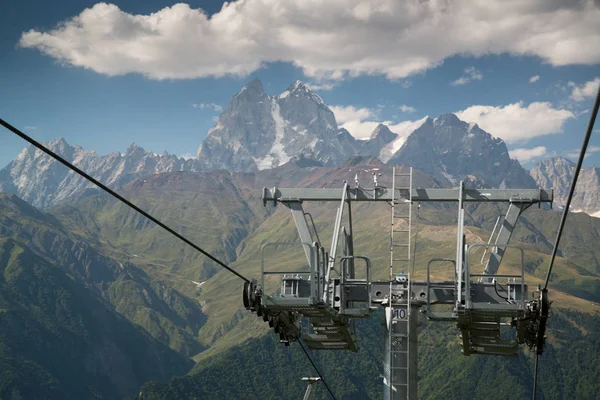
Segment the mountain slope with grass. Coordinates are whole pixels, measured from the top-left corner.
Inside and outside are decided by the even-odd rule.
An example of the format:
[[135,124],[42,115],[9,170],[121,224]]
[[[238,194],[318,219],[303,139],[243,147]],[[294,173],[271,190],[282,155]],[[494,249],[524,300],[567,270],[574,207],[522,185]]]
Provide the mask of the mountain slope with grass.
[[66,229],[54,216],[40,212],[15,196],[0,194],[0,237],[12,240],[29,250],[50,265],[56,266],[92,295],[146,331],[158,340],[188,356],[194,355],[203,349],[196,337],[206,318],[198,304],[171,287],[163,281],[151,277],[141,268],[125,260],[116,258],[116,254],[103,254],[89,245],[89,241]]
[[[54,263],[78,285],[145,334],[196,360],[194,369],[190,364],[182,371],[146,379],[154,382],[139,386],[147,398],[233,398],[295,398],[306,388],[297,378],[313,373],[296,348],[288,351],[279,346],[263,321],[245,310],[240,299],[243,281],[209,261],[141,216],[103,194],[96,194],[44,214],[13,196],[4,195],[0,217],[0,237],[14,241],[50,264]],[[373,168],[381,170],[380,184],[389,185],[390,168],[375,158],[353,158],[337,168],[290,164],[254,173],[230,173],[223,171],[204,173],[178,172],[138,178],[119,190],[123,195],[229,264],[246,277],[259,277],[262,244],[269,242],[298,240],[289,209],[261,203],[261,187],[341,187],[344,180],[352,181],[358,171],[362,185],[369,187]],[[567,227],[553,276],[550,295],[558,316],[549,330],[550,379],[556,379],[555,390],[565,396],[595,393],[594,383],[580,387],[564,379],[563,363],[574,350],[564,337],[574,336],[574,345],[592,352],[594,344],[587,333],[598,318],[597,285],[600,276],[597,249],[587,243],[596,241],[600,230],[600,220],[579,213]],[[498,396],[507,394],[511,386],[522,399],[530,392],[530,365],[526,354],[515,360],[493,357],[462,357],[453,325],[425,324],[421,337],[421,394],[425,398],[463,398],[466,388],[482,388],[492,377],[499,387]],[[381,317],[360,322],[359,354],[321,352],[316,356],[343,399],[379,398],[381,394]],[[415,220],[416,243],[415,279],[424,279],[426,262],[433,257],[454,257],[456,206],[423,203]],[[532,287],[543,281],[559,212],[531,207],[521,218],[512,240],[525,248],[526,279]],[[371,204],[353,204],[356,254],[368,255],[374,264],[373,279],[386,279],[389,254],[389,206],[385,203]],[[468,243],[486,243],[497,216],[505,213],[505,206],[488,204],[467,206],[466,231]],[[304,208],[313,216],[323,246],[330,247],[336,204],[307,203]],[[266,269],[293,270],[304,262],[303,253],[281,248],[266,257]],[[415,187],[441,187],[440,181],[415,169]],[[504,271],[514,273],[520,268],[516,254],[508,253],[503,264]],[[434,278],[451,277],[451,270],[433,270]],[[278,285],[277,278],[266,281],[266,291],[275,291]],[[588,380],[590,371],[574,370],[572,374]],[[165,382],[169,377],[187,372],[186,376]]]
[[47,399],[83,398],[121,398],[125,396],[135,394],[140,384],[150,379],[164,380],[171,376],[185,373],[191,366],[190,360],[154,339],[148,334],[115,312],[110,305],[81,286],[72,275],[38,255],[32,250],[12,239],[2,238],[0,242],[0,265],[3,271],[0,280],[0,368],[2,372],[0,380],[0,398]]

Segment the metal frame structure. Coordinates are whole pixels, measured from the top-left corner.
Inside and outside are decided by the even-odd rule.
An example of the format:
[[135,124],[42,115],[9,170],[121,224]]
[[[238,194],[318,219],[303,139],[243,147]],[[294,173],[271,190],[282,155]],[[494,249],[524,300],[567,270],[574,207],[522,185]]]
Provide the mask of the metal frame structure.
[[[417,399],[418,313],[423,312],[429,320],[454,322],[461,331],[463,354],[518,355],[520,344],[539,345],[536,334],[546,299],[536,290],[531,298],[524,277],[522,249],[520,274],[500,274],[498,270],[507,249],[513,247],[508,244],[519,216],[530,205],[553,202],[552,190],[532,189],[468,189],[461,183],[457,189],[415,189],[412,184],[412,169],[407,173],[396,173],[394,168],[391,188],[376,186],[372,189],[350,188],[346,181],[341,189],[279,188],[263,189],[262,203],[280,204],[290,209],[301,242],[267,244],[263,245],[263,261],[260,284],[255,279],[244,285],[244,303],[247,309],[257,312],[279,334],[281,342],[287,345],[301,336],[309,348],[321,350],[358,350],[353,327],[354,319],[368,317],[379,307],[385,307],[387,334],[384,367],[384,400]],[[428,261],[426,281],[415,281],[410,275],[411,259],[412,216],[411,207],[414,202],[452,202],[458,205],[456,259],[438,258]],[[384,281],[371,281],[371,263],[367,257],[354,254],[353,247],[351,206],[352,202],[387,202],[391,205],[390,254],[390,278]],[[464,233],[464,204],[482,202],[499,202],[510,203],[506,214],[498,220],[488,243],[467,245]],[[338,202],[331,247],[328,253],[321,244],[314,225],[311,233],[303,202]],[[264,248],[275,246],[303,246],[308,268],[300,271],[265,271]],[[454,269],[454,281],[430,281],[430,265],[441,262],[450,263]],[[492,250],[483,274],[471,272],[471,251],[481,247]],[[264,293],[266,275],[281,275],[281,290],[274,294]],[[355,275],[355,263],[360,260],[366,264],[366,276],[360,278]],[[438,312],[431,307],[438,304],[452,305],[452,312]],[[310,323],[309,332],[304,332],[298,321],[305,317]],[[515,330],[511,337],[502,337],[505,329]],[[397,248],[405,248],[404,258],[397,257]],[[397,176],[408,178],[406,184],[398,184]],[[399,273],[396,261],[404,263]],[[398,215],[398,209],[403,207],[406,214]],[[348,228],[343,226],[346,210]],[[503,288],[498,280],[508,280]],[[403,218],[407,224],[395,223]]]

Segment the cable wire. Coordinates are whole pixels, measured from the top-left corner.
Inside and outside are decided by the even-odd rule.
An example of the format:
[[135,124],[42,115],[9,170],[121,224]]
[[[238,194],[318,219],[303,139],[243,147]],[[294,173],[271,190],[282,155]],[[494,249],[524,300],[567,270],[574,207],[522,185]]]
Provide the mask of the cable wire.
[[587,129],[581,149],[577,165],[573,175],[573,177],[566,203],[563,212],[554,245],[543,289],[547,290],[553,266],[563,230],[578,178],[585,156],[587,148],[594,126],[600,104],[600,87],[599,85],[594,106],[592,111]]
[[251,281],[221,261],[216,258],[188,239],[148,213],[89,175],[29,136],[2,119],[0,119],[0,124],[29,143],[64,165],[73,171],[102,189],[114,197],[164,229],[213,261],[246,282]]
[[533,394],[532,399],[535,400],[536,400],[537,394],[537,375],[538,367],[539,353],[538,355],[536,350],[535,357],[534,377],[533,390]]
[[[564,227],[574,193],[578,178],[585,156],[591,135],[593,130],[600,105],[600,86],[599,86],[593,108],[580,152],[579,158],[574,172],[569,192],[557,233],[544,285],[542,289],[542,294],[547,293],[549,283],[553,266]],[[539,356],[536,349],[534,372],[533,397],[534,400],[536,399],[537,391],[537,379]]]
[[337,400],[335,396],[326,382],[323,376],[319,370],[318,369],[312,358],[300,340],[298,338],[297,342],[301,347],[304,353],[312,365],[315,371],[321,379],[321,380],[325,386],[330,395],[333,400]]

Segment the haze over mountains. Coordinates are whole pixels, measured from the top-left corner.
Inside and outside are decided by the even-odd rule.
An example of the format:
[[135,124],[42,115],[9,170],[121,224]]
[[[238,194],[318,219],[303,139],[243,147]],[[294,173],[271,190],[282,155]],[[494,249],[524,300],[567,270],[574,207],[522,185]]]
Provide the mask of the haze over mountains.
[[[413,123],[414,130],[406,136],[394,133],[386,126],[380,123],[367,140],[358,140],[345,129],[338,127],[334,114],[318,95],[301,82],[297,81],[281,94],[274,96],[266,94],[260,81],[253,80],[241,89],[231,100],[199,148],[196,159],[184,159],[168,153],[156,154],[133,144],[123,154],[116,152],[101,156],[94,152],[71,145],[61,138],[48,143],[49,148],[109,186],[118,187],[140,176],[177,171],[207,171],[222,169],[234,172],[250,172],[269,169],[291,162],[304,166],[337,166],[353,156],[376,157],[386,163],[411,165],[434,177],[444,186],[454,186],[462,179],[483,187],[514,188],[555,188],[557,204],[564,204],[573,168],[572,162],[562,158],[540,161],[528,173],[517,160],[511,159],[505,142],[473,124],[462,121],[453,114],[445,114],[434,118],[426,117]],[[95,190],[93,186],[31,146],[22,151],[16,159],[0,171],[0,191],[17,195],[36,207],[43,209],[74,201]],[[593,214],[600,213],[600,173],[596,167],[583,170],[573,209]]]

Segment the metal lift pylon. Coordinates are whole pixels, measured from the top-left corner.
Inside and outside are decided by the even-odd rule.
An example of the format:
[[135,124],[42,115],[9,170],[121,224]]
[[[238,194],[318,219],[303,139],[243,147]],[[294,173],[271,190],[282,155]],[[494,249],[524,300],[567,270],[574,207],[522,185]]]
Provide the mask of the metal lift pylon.
[[[245,307],[261,316],[279,334],[281,342],[287,345],[301,336],[308,347],[317,350],[358,350],[352,325],[353,319],[369,317],[380,305],[385,309],[387,333],[384,366],[384,396],[386,400],[417,399],[418,314],[421,310],[429,320],[454,322],[461,332],[464,354],[518,355],[519,345],[535,346],[537,327],[541,322],[548,299],[538,290],[530,294],[524,280],[524,268],[522,260],[520,274],[497,273],[504,256],[518,216],[531,204],[552,203],[553,191],[538,189],[477,189],[465,188],[462,181],[457,189],[413,188],[411,170],[404,176],[394,170],[392,187],[378,186],[374,173],[374,189],[361,188],[356,179],[356,187],[351,189],[345,181],[342,189],[280,188],[263,189],[263,203],[283,204],[291,210],[301,242],[264,244],[263,250],[268,246],[294,245],[303,247],[308,267],[294,271],[272,271],[274,263],[266,262],[263,252],[261,279],[245,283],[243,299]],[[427,262],[426,281],[417,281],[411,274],[411,247],[412,223],[411,206],[413,202],[450,202],[458,204],[456,259],[435,258]],[[351,202],[386,202],[392,205],[392,226],[390,234],[390,275],[388,280],[371,281],[371,260],[352,251]],[[464,231],[464,203],[501,202],[510,204],[494,243],[466,245]],[[339,203],[330,252],[325,251],[307,223],[303,203],[312,201]],[[484,273],[471,272],[471,252],[479,246],[493,249]],[[451,263],[455,272],[452,281],[430,281],[430,266],[437,262]],[[265,276],[281,275],[281,290],[274,294],[265,293]],[[365,262],[364,277],[355,276],[355,262]],[[499,328],[515,330],[512,337],[502,339]],[[453,306],[451,311],[439,312],[432,309],[436,305]],[[306,332],[300,318],[307,318],[313,332]],[[342,255],[336,256],[338,240],[342,240]],[[344,208],[348,216],[348,230],[343,225]],[[504,287],[498,285],[498,279],[508,279]]]
[[[408,399],[418,399],[417,376],[417,332],[418,306],[412,306],[411,302],[412,228],[412,167],[409,167],[408,172],[402,172],[393,167],[392,172],[390,242],[390,267],[388,303],[385,308],[386,324],[387,333],[386,337],[384,370],[385,400]],[[404,286],[400,291],[394,288],[393,281]]]

